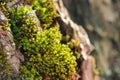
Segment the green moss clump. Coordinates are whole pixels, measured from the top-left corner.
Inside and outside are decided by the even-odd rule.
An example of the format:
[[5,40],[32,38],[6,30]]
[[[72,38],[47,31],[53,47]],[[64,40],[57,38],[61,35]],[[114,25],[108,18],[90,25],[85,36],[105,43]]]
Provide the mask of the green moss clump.
[[[21,26],[25,26],[22,24],[27,23],[28,19],[27,21],[25,15],[29,12],[27,11],[31,11],[33,9],[30,7],[22,6],[18,8],[16,9],[17,8],[13,8],[10,14],[10,19],[11,27],[15,40],[15,41],[18,45],[20,43],[19,40],[20,38],[21,40],[21,37],[23,36],[19,37],[21,33],[21,36],[22,34],[20,28]],[[22,30],[22,32],[23,32],[23,31]]]
[[33,7],[36,11],[37,15],[42,23],[43,28],[47,29],[48,28],[52,25],[54,24],[56,18],[59,16],[56,12],[55,6],[53,2],[50,0],[34,0],[33,5]]
[[[11,15],[11,27],[14,34],[15,42],[16,42],[18,47],[24,54],[25,58],[25,62],[22,64],[21,69],[21,73],[20,77],[21,79],[30,80],[37,80],[48,79],[48,78],[52,80],[70,80],[70,78],[69,77],[75,73],[76,62],[76,58],[73,55],[71,51],[68,47],[67,45],[63,44],[60,43],[61,39],[61,34],[59,30],[59,26],[55,21],[54,25],[53,22],[51,22],[54,17],[55,16],[50,15],[51,18],[48,16],[44,18],[43,17],[39,17],[41,22],[42,19],[43,21],[48,20],[48,23],[43,22],[43,27],[45,24],[48,29],[44,28],[42,31],[42,29],[38,30],[38,27],[35,25],[37,24],[35,20],[31,16],[27,17],[26,16],[26,15],[31,9],[27,7],[23,6],[16,9],[13,9]],[[43,3],[45,4],[41,4],[40,3],[40,7],[43,7],[42,5],[46,5],[47,2]],[[50,14],[49,11],[47,13],[43,13],[46,15]],[[50,22],[49,24],[49,20],[50,18]],[[52,6],[54,5],[49,5]],[[39,1],[41,0],[37,0]],[[42,2],[42,0],[40,1]],[[44,1],[46,0],[43,0]],[[42,9],[44,8],[41,8]]]
[[57,78],[60,79],[70,79],[67,77],[75,73],[75,67],[76,65],[75,58],[70,51],[70,50],[67,45],[61,44],[60,43],[61,36],[60,32],[59,32],[57,27],[55,28],[51,28],[48,30],[43,31],[39,32],[36,34],[36,38],[33,42],[33,44],[30,44],[29,42],[30,42],[28,38],[28,44],[30,45],[26,48],[30,48],[26,50],[28,51],[26,52],[33,52],[31,53],[26,53],[28,54],[27,56],[26,63],[24,65],[26,66],[22,66],[23,73],[26,75],[23,75],[25,79],[25,77],[30,77],[34,75],[33,79],[37,78],[34,76],[42,76],[44,78],[45,76],[49,76],[51,79],[52,80],[56,80]]

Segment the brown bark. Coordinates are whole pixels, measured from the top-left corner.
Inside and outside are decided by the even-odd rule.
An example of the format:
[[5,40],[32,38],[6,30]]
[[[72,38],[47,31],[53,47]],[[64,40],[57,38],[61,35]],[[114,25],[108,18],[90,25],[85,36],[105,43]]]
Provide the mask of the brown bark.
[[87,60],[84,60],[81,67],[82,71],[82,80],[100,80],[99,75],[98,77],[98,72],[94,72],[97,71],[96,68],[94,60],[94,57],[93,56],[89,56]]
[[87,60],[83,61],[81,68],[82,70],[82,80],[94,80],[93,77],[94,79],[93,72],[93,67],[91,57],[89,56]]
[[[5,30],[1,28],[0,31],[0,47],[4,52],[8,54],[8,58],[7,58],[10,63],[11,69],[12,71],[13,69],[12,73],[13,71],[14,75],[18,75],[19,73],[20,61],[23,61],[24,60],[23,56],[20,52],[20,51],[16,49],[16,44],[14,43],[12,34],[10,28],[7,29],[9,30]],[[4,23],[8,22],[8,21],[4,14],[0,11],[0,16],[3,16],[1,17],[0,18],[0,26],[5,26],[6,24]]]

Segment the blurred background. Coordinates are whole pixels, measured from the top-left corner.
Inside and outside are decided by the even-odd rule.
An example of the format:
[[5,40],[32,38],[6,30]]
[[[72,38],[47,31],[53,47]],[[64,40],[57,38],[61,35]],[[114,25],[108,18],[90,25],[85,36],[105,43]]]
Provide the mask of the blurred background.
[[92,55],[94,55],[96,59],[98,69],[100,73],[101,80],[120,80],[120,0],[63,0],[64,4],[68,10],[69,13],[73,21],[80,25],[82,25],[86,30],[93,45],[94,45],[95,49],[92,53]]

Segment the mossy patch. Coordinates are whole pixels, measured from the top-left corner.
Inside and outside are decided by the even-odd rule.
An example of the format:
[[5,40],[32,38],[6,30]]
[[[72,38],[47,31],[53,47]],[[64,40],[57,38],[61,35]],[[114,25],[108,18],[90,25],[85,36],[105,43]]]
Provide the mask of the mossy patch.
[[[22,6],[23,7],[13,8],[11,14],[10,12],[10,16],[11,22],[10,20],[12,30],[16,44],[17,44],[17,48],[19,48],[23,53],[25,57],[25,62],[23,63],[22,64],[20,71],[20,79],[31,80],[40,80],[44,79],[59,80],[70,80],[70,78],[68,78],[76,72],[75,68],[76,66],[76,59],[68,46],[59,42],[61,42],[61,38],[62,36],[59,30],[59,26],[57,22],[55,19],[58,15],[55,10],[55,8],[52,1],[50,0],[35,0],[37,1],[33,2],[32,7]],[[38,17],[40,22],[41,22],[41,26],[37,27],[36,24],[37,24],[33,17],[32,16],[26,17],[26,15],[29,11],[33,11],[31,10],[36,10],[36,13]],[[42,25],[42,29],[41,27]],[[41,29],[38,29],[39,28]]]

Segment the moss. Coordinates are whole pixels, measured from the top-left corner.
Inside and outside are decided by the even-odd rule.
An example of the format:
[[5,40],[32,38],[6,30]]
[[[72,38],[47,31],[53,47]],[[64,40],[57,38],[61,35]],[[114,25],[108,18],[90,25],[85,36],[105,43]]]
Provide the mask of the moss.
[[8,55],[1,49],[0,50],[0,80],[4,80],[9,79],[11,78],[10,65],[7,59]]
[[[24,80],[40,80],[44,79],[59,80],[70,80],[69,76],[73,75],[76,71],[75,72],[76,63],[76,59],[68,46],[60,43],[62,35],[61,34],[59,30],[59,26],[57,22],[54,22],[55,17],[56,19],[57,14],[53,5],[52,4],[54,3],[49,0],[37,0],[38,2],[39,3],[34,2],[33,8],[34,9],[37,11],[38,11],[37,14],[39,18],[39,19],[42,23],[43,29],[38,30],[39,27],[36,26],[37,23],[36,22],[32,16],[26,17],[26,14],[30,11],[32,10],[32,8],[31,8],[24,6],[17,8],[12,9],[12,11],[10,15],[11,23],[11,28],[14,35],[14,38],[16,43],[18,47],[24,54],[25,58],[25,62],[23,63],[22,63],[20,76],[19,78]],[[46,8],[46,9],[44,13],[44,8]]]
[[[29,53],[28,58],[29,56],[29,60],[27,57],[27,60],[25,64],[24,65],[26,66],[22,66],[23,73],[22,74],[24,73],[25,75],[23,75],[25,79],[26,76],[25,76],[26,74],[28,78],[29,77],[32,75],[39,76],[45,77],[43,76],[48,76],[54,80],[57,78],[62,79],[66,79],[66,77],[73,74],[74,72],[75,74],[75,64],[76,66],[75,58],[70,51],[70,50],[66,45],[60,44],[60,33],[56,31],[58,29],[52,28],[49,30],[48,30],[38,33],[34,44],[32,45],[35,46],[26,52],[31,52],[32,49],[32,53]],[[58,36],[56,35],[54,34],[58,34]],[[35,47],[36,46],[38,47]]]
[[33,7],[36,11],[37,15],[42,23],[43,28],[46,28],[44,29],[48,28],[53,24],[54,24],[56,18],[59,16],[56,12],[56,10],[54,4],[51,0],[34,0],[33,5]]
[[7,18],[9,17],[9,14],[7,6],[7,2],[2,1],[4,2],[2,2],[1,0],[0,5],[0,10],[4,13]]
[[[3,14],[3,16],[7,17],[8,18],[9,13],[8,12],[6,5],[6,3],[4,2],[0,2],[0,7],[1,5],[0,9]],[[0,29],[3,29],[7,31],[8,29],[8,27],[10,27],[9,21],[7,19],[2,21],[1,20],[0,24],[1,22]]]
[[[19,40],[22,36],[20,38],[20,34],[22,34],[20,28],[21,26],[25,26],[22,24],[25,23],[27,24],[27,21],[25,16],[27,13],[27,12],[32,10],[32,8],[30,7],[22,6],[18,8],[16,9],[17,8],[13,8],[10,14],[10,19],[11,27],[15,40],[16,43],[19,44]],[[21,27],[21,29],[22,29],[22,28]],[[33,27],[33,29],[34,29],[34,28]],[[23,32],[23,31],[22,30],[22,32]]]
[[0,29],[2,29],[6,31],[9,29],[7,28],[11,26],[10,25],[8,22],[6,22],[2,25],[0,25]]

